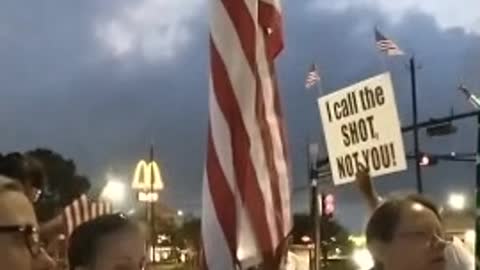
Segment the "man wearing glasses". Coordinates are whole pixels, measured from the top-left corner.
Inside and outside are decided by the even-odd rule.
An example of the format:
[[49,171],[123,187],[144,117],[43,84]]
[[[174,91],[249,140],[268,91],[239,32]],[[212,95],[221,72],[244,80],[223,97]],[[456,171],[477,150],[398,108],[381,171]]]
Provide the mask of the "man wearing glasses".
[[17,152],[12,152],[3,157],[0,156],[0,175],[3,175],[13,179],[19,181],[26,195],[32,203],[35,203],[39,198],[46,182],[46,176],[42,164],[36,159],[28,155]]
[[0,269],[24,270],[39,269],[38,266],[45,265],[45,261],[48,259],[40,244],[38,232],[38,225],[32,204],[23,192],[22,188],[18,182],[4,176],[0,176]]

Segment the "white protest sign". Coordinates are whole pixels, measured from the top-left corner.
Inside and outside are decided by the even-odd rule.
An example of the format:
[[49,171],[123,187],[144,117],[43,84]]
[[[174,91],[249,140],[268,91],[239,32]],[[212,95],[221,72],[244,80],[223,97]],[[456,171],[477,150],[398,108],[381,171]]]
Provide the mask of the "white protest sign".
[[317,99],[327,145],[330,164],[335,185],[343,184],[353,181],[357,172],[362,166],[369,168],[372,177],[405,170],[407,167],[401,131],[390,73],[383,73]]

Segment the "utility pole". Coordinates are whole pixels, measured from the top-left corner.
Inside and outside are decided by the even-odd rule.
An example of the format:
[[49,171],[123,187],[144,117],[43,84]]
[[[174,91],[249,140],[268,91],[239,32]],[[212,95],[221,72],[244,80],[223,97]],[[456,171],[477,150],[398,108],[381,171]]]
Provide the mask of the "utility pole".
[[417,104],[416,81],[416,72],[415,59],[413,55],[409,60],[410,74],[411,79],[412,101],[413,127],[414,127],[413,131],[414,139],[414,154],[416,158],[415,161],[416,176],[417,192],[421,194],[423,191],[423,185],[421,172],[420,161],[419,163],[420,154],[419,147],[418,128],[417,124],[418,120]]

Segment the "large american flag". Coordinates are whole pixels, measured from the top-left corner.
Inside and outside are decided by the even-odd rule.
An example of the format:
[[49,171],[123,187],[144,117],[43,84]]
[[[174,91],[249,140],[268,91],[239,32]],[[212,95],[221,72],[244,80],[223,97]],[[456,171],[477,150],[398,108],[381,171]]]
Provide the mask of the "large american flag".
[[320,81],[320,76],[318,70],[318,69],[315,64],[312,64],[306,78],[305,85],[306,88],[309,89],[315,85]]
[[384,53],[385,53],[390,56],[404,55],[404,53],[394,41],[386,37],[377,29],[375,29],[375,35],[376,45],[379,50]]
[[84,194],[78,198],[74,200],[71,204],[64,208],[63,215],[64,222],[65,228],[65,234],[70,235],[74,229],[85,222],[86,222],[102,215],[109,214],[113,212],[112,206],[110,202],[102,201],[95,201],[88,199],[86,195]]
[[279,257],[282,252],[284,241],[292,226],[290,207],[290,170],[279,94],[274,65],[274,61],[283,48],[281,7],[279,0],[211,0],[211,10],[210,57],[211,67],[209,97],[209,124],[207,146],[207,156],[203,187],[202,228],[202,269],[217,270],[244,269],[262,262],[264,269],[278,269]]

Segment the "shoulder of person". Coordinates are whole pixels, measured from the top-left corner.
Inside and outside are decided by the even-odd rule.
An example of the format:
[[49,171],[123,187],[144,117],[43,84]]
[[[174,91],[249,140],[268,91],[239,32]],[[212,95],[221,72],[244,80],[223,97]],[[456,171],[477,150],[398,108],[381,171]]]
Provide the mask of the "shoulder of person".
[[475,263],[474,254],[468,250],[463,242],[459,238],[454,237],[451,243],[446,247],[445,252],[446,259],[447,265],[446,270],[473,270],[475,267]]

